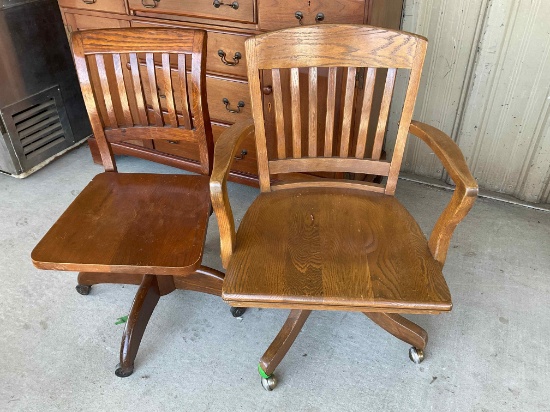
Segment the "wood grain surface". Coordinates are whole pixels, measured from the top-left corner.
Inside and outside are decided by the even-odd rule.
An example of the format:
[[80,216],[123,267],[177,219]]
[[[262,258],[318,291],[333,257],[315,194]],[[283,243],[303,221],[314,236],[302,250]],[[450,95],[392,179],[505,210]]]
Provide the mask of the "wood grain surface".
[[106,272],[140,274],[179,275],[192,272],[200,265],[210,208],[208,185],[208,176],[133,174],[127,174],[106,172],[96,176],[80,194],[38,244],[32,253],[33,262],[38,268],[87,272]]
[[451,238],[455,228],[471,209],[477,197],[478,191],[478,184],[469,169],[460,148],[451,138],[441,131],[434,127],[420,122],[412,121],[409,131],[423,140],[438,157],[456,186],[450,202],[439,218],[430,236],[429,247],[435,259],[444,264]]
[[[427,41],[422,36],[367,26],[360,26],[332,24],[322,24],[292,28],[269,33],[255,37],[257,50],[258,66],[265,69],[269,68],[318,67],[328,67],[336,65],[340,67],[376,67],[411,68],[416,55],[416,47],[418,43]],[[323,43],[319,41],[321,32],[324,39]]]
[[342,189],[294,189],[260,194],[249,209],[241,222],[236,239],[236,247],[227,269],[223,298],[234,305],[300,309],[377,310],[415,313],[448,311],[452,307],[450,294],[441,272],[442,266],[432,257],[425,237],[413,218],[394,197],[381,194]]

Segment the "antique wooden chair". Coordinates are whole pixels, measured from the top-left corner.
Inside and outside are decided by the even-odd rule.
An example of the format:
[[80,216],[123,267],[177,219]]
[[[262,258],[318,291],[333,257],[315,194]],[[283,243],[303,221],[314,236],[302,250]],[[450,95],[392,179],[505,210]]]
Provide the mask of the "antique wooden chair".
[[[125,327],[116,375],[125,378],[133,372],[134,362],[145,328],[160,297],[180,288],[221,295],[224,273],[201,265],[208,220],[212,212],[208,184],[212,166],[213,140],[205,93],[205,63],[206,31],[165,28],[96,30],[74,33],[72,41],[76,66],[86,105],[105,171],[93,178],[33,250],[32,259],[36,267],[43,269],[79,271],[77,291],[84,295],[88,294],[92,285],[100,283],[140,284]],[[117,173],[111,143],[139,139],[166,139],[197,144],[201,162],[197,166],[198,175],[126,173]],[[231,311],[236,316],[241,316],[243,309]],[[160,85],[164,94],[159,98]]]
[[[422,123],[411,121],[427,45],[425,37],[366,26],[320,25],[289,29],[265,34],[246,40],[248,74],[253,106],[253,120],[235,125],[221,136],[215,147],[214,166],[210,184],[213,206],[220,225],[222,262],[227,269],[222,297],[232,305],[247,307],[282,308],[291,310],[287,321],[260,361],[259,370],[264,388],[271,390],[277,385],[272,373],[289,349],[312,310],[360,311],[388,332],[413,346],[408,354],[415,363],[422,361],[427,339],[427,332],[400,314],[435,314],[451,310],[451,297],[442,272],[451,236],[455,227],[471,208],[477,195],[477,186],[457,145],[441,131]],[[453,196],[427,241],[413,218],[394,196],[408,132],[424,141],[439,158],[457,186]],[[236,234],[226,189],[227,173],[241,139],[255,134],[257,149],[261,192],[247,211]],[[398,68],[410,76],[391,160],[379,160],[395,76]],[[386,74],[380,115],[374,119],[370,112],[376,73]],[[345,172],[344,179],[280,179],[284,174],[311,171]],[[274,107],[264,108],[259,78],[267,73],[273,78]],[[273,111],[275,118],[277,150],[271,154],[266,143],[265,117]],[[383,183],[378,184],[353,178],[353,173],[385,176]],[[322,72],[328,74],[326,99],[318,99]],[[368,126],[374,127],[375,140],[369,153],[365,153]],[[356,83],[358,70],[367,70],[361,97]],[[307,90],[306,111],[300,97],[300,88]],[[290,103],[285,105],[285,93],[290,95]],[[289,84],[281,84],[282,77],[289,78]],[[352,145],[350,137],[357,131]],[[338,73],[343,73],[339,84]]]

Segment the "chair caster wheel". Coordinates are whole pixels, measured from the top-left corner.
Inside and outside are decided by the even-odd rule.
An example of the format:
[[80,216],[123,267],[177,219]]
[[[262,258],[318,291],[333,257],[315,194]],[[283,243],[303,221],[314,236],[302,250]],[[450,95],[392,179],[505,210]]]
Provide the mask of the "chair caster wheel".
[[91,285],[80,285],[80,284],[76,286],[76,290],[79,294],[83,295],[87,295],[89,294],[91,289]]
[[115,375],[118,377],[123,378],[130,376],[133,373],[134,369],[133,365],[130,367],[122,367],[119,363],[115,371]]
[[273,375],[268,378],[261,377],[261,383],[263,387],[266,391],[272,391],[277,385],[277,381],[276,379]]
[[240,317],[245,313],[246,309],[247,308],[236,307],[232,307],[231,306],[230,311],[233,317]]
[[258,371],[261,377],[261,383],[263,387],[266,391],[271,391],[277,386],[277,382],[276,378],[272,375],[267,375],[264,371],[259,363],[258,367]]
[[424,353],[422,349],[418,349],[412,346],[409,350],[409,356],[410,360],[416,364],[420,364],[424,359]]

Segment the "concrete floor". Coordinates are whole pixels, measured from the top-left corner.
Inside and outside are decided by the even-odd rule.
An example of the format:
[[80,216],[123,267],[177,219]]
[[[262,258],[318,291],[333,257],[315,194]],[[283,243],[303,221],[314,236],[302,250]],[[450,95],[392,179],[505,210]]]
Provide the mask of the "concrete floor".
[[[258,360],[284,321],[287,311],[250,309],[240,321],[231,317],[228,306],[218,298],[182,290],[162,298],[146,331],[132,376],[123,380],[114,375],[123,325],[115,325],[115,320],[129,311],[136,286],[96,285],[89,296],[80,296],[74,289],[77,274],[40,271],[31,266],[30,251],[59,215],[100,168],[92,163],[86,146],[69,153],[23,181],[0,175],[0,286],[0,411],[272,411],[550,411],[550,213],[479,198],[470,215],[456,230],[444,271],[456,305],[451,313],[438,316],[410,316],[430,334],[426,360],[419,366],[408,361],[407,346],[374,325],[362,313],[314,312],[277,372],[280,384],[271,394],[262,390],[256,369]],[[450,192],[400,180],[397,195],[428,233],[450,196]],[[257,194],[256,189],[233,184],[229,187],[237,220]],[[211,219],[204,263],[220,268],[218,236],[215,218]],[[118,162],[122,171],[173,172],[170,168],[136,159],[123,158]]]

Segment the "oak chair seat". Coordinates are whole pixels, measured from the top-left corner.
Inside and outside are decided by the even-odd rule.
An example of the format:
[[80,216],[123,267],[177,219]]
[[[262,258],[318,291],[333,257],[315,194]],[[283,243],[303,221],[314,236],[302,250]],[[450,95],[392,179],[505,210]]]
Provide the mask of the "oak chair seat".
[[393,196],[350,189],[304,188],[262,193],[254,201],[241,222],[236,238],[235,250],[227,268],[222,297],[232,305],[276,308],[366,311],[382,311],[412,313],[433,313],[451,310],[452,304],[449,290],[442,274],[442,265],[434,259],[429,249],[427,240],[411,215]]
[[32,254],[33,262],[38,268],[87,272],[105,272],[162,275],[184,275],[193,272],[200,266],[207,226],[211,208],[208,183],[210,176],[198,175],[180,175],[104,172],[94,177],[37,245]]

